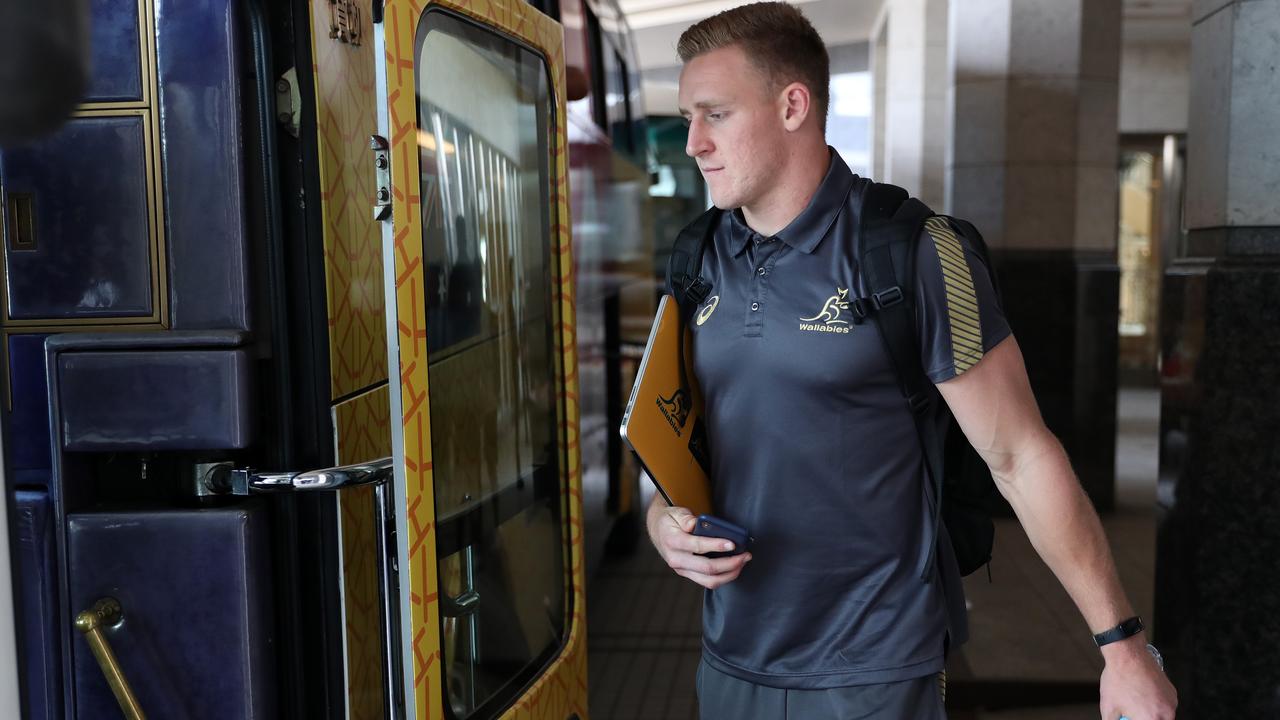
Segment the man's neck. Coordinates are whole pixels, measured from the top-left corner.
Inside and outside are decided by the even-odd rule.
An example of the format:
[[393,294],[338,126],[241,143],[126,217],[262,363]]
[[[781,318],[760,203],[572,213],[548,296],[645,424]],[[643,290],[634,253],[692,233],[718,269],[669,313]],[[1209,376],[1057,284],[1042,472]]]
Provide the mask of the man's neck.
[[828,147],[824,144],[817,148],[791,157],[775,182],[772,189],[757,201],[748,206],[742,206],[743,216],[748,226],[763,236],[772,236],[782,230],[804,211],[825,177],[830,166],[831,158]]

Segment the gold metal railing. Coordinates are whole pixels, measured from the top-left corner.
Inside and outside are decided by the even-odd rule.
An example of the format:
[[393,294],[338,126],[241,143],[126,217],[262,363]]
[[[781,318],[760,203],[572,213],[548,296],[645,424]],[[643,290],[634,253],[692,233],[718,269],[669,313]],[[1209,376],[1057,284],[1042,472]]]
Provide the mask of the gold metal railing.
[[127,720],[145,720],[145,717],[106,639],[102,629],[117,626],[123,620],[123,612],[120,603],[112,597],[99,599],[91,608],[78,613],[74,625],[85,637],[101,669]]

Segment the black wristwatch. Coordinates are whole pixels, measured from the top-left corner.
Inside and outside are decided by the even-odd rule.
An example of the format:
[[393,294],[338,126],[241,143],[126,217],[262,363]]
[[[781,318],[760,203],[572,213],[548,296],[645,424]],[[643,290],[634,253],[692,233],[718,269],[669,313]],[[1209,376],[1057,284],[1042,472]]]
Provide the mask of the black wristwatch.
[[1140,617],[1135,616],[1123,621],[1115,627],[1094,635],[1093,637],[1098,647],[1131,637],[1144,630],[1144,626]]

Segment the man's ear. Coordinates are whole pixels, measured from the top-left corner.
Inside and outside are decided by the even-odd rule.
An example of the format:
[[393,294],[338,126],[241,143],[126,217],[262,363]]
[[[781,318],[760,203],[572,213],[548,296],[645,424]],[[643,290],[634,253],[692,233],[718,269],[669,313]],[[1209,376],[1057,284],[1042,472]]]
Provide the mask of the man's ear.
[[784,88],[781,95],[784,128],[789,132],[794,132],[800,128],[812,110],[810,90],[803,83],[793,82]]

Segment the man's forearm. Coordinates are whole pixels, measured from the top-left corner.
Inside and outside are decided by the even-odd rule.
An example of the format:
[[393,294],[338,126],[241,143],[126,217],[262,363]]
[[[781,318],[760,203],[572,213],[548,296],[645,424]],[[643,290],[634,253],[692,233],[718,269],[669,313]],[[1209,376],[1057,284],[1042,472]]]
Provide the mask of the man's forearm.
[[[980,362],[962,375],[936,385],[967,437],[991,468],[1002,493],[1009,500],[1034,547],[1070,595],[1093,633],[1108,629],[1134,614],[1121,586],[1110,549],[1094,509],[1076,479],[1063,448],[1042,422],[1016,340],[1011,336],[990,350]],[[1114,703],[1118,687],[1155,692],[1166,701],[1173,697],[1173,688],[1160,676],[1144,647],[1145,635],[1140,633],[1124,641],[1107,644],[1101,649],[1107,665],[1101,689],[1104,701]],[[1113,678],[1128,678],[1128,685]]]
[[1097,514],[1074,474],[1061,444],[1048,431],[1005,473],[998,473],[996,479],[1036,550],[1068,592],[1093,633],[1108,629],[1134,613],[1119,580],[1110,548]]

